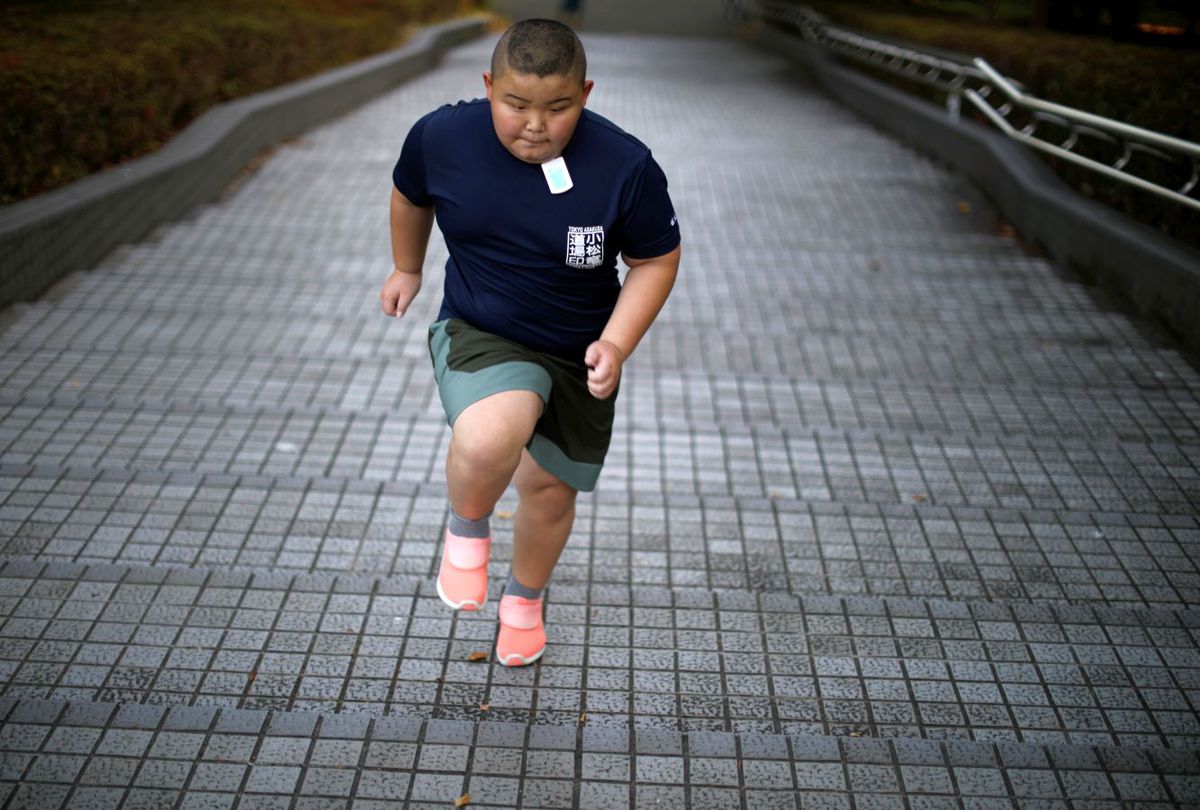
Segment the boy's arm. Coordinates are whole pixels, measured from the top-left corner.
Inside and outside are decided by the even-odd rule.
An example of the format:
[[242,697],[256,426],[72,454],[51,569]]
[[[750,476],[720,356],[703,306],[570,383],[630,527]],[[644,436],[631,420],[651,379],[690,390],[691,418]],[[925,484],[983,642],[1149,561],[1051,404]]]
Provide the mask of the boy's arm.
[[585,355],[585,362],[588,366],[588,388],[595,398],[604,399],[612,395],[619,381],[623,364],[632,353],[663,306],[674,284],[681,256],[681,248],[677,246],[674,250],[661,256],[648,259],[634,259],[623,257],[629,269],[615,307],[600,338],[589,346]]
[[381,293],[382,308],[386,315],[403,316],[420,289],[424,260],[434,218],[434,208],[415,206],[393,186],[390,204],[390,228],[394,271],[385,284]]

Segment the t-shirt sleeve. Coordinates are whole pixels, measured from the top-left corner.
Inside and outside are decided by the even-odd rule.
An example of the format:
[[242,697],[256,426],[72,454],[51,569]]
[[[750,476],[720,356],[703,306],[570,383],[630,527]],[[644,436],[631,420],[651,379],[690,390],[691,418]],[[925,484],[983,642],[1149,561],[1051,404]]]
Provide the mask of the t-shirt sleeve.
[[641,171],[632,186],[624,222],[621,252],[630,258],[639,259],[653,258],[669,253],[679,245],[681,240],[677,218],[667,188],[667,180],[662,170],[652,156],[647,155]]
[[420,118],[409,131],[402,148],[401,153],[393,171],[393,182],[396,189],[413,204],[419,206],[427,206],[433,203],[428,194],[424,140],[425,129],[431,114]]

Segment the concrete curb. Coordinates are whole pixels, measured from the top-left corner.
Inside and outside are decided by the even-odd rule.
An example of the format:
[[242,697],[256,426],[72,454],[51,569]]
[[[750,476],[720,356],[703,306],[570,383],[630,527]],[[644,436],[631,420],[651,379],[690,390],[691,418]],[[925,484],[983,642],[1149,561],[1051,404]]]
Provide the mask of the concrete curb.
[[1026,239],[1044,248],[1054,259],[1129,301],[1136,311],[1161,323],[1192,352],[1200,352],[1200,253],[1073,191],[1028,149],[970,120],[951,121],[940,108],[903,93],[855,71],[842,67],[826,54],[798,37],[776,29],[761,26],[756,34],[759,41],[805,68],[829,94],[847,107],[886,130],[950,163],[977,183]]
[[238,171],[262,149],[340,115],[434,66],[447,49],[482,34],[486,23],[483,17],[452,21],[423,29],[404,47],[274,89],[213,107],[157,152],[57,190],[0,209],[0,307],[34,299],[68,273],[92,267],[117,245],[139,239],[158,224],[183,216],[196,205],[216,198]]

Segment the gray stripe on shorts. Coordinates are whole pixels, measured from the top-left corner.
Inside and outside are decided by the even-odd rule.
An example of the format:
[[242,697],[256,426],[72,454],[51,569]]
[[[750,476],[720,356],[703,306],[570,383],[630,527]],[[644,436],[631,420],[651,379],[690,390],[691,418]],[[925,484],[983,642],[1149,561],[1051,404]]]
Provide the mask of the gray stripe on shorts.
[[602,469],[602,465],[575,461],[566,456],[558,446],[540,434],[535,433],[528,446],[530,453],[542,468],[576,490],[587,492],[594,490]]
[[452,426],[461,412],[474,403],[490,395],[511,390],[529,390],[539,394],[544,404],[548,401],[551,389],[551,378],[545,369],[535,363],[520,361],[508,361],[471,372],[454,371],[447,366],[451,340],[444,327],[444,322],[436,322],[431,329],[430,345],[433,355],[435,375],[441,400],[448,422]]

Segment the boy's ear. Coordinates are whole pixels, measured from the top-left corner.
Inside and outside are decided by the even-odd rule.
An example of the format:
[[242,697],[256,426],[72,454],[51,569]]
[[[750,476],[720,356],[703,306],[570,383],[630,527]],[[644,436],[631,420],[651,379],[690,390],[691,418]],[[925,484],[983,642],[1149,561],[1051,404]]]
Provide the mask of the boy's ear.
[[491,71],[483,71],[483,77],[485,88],[485,95],[490,102],[492,98],[492,90],[493,84]]
[[589,95],[595,85],[592,79],[586,79],[583,84],[583,89],[581,101],[581,104],[585,105]]

